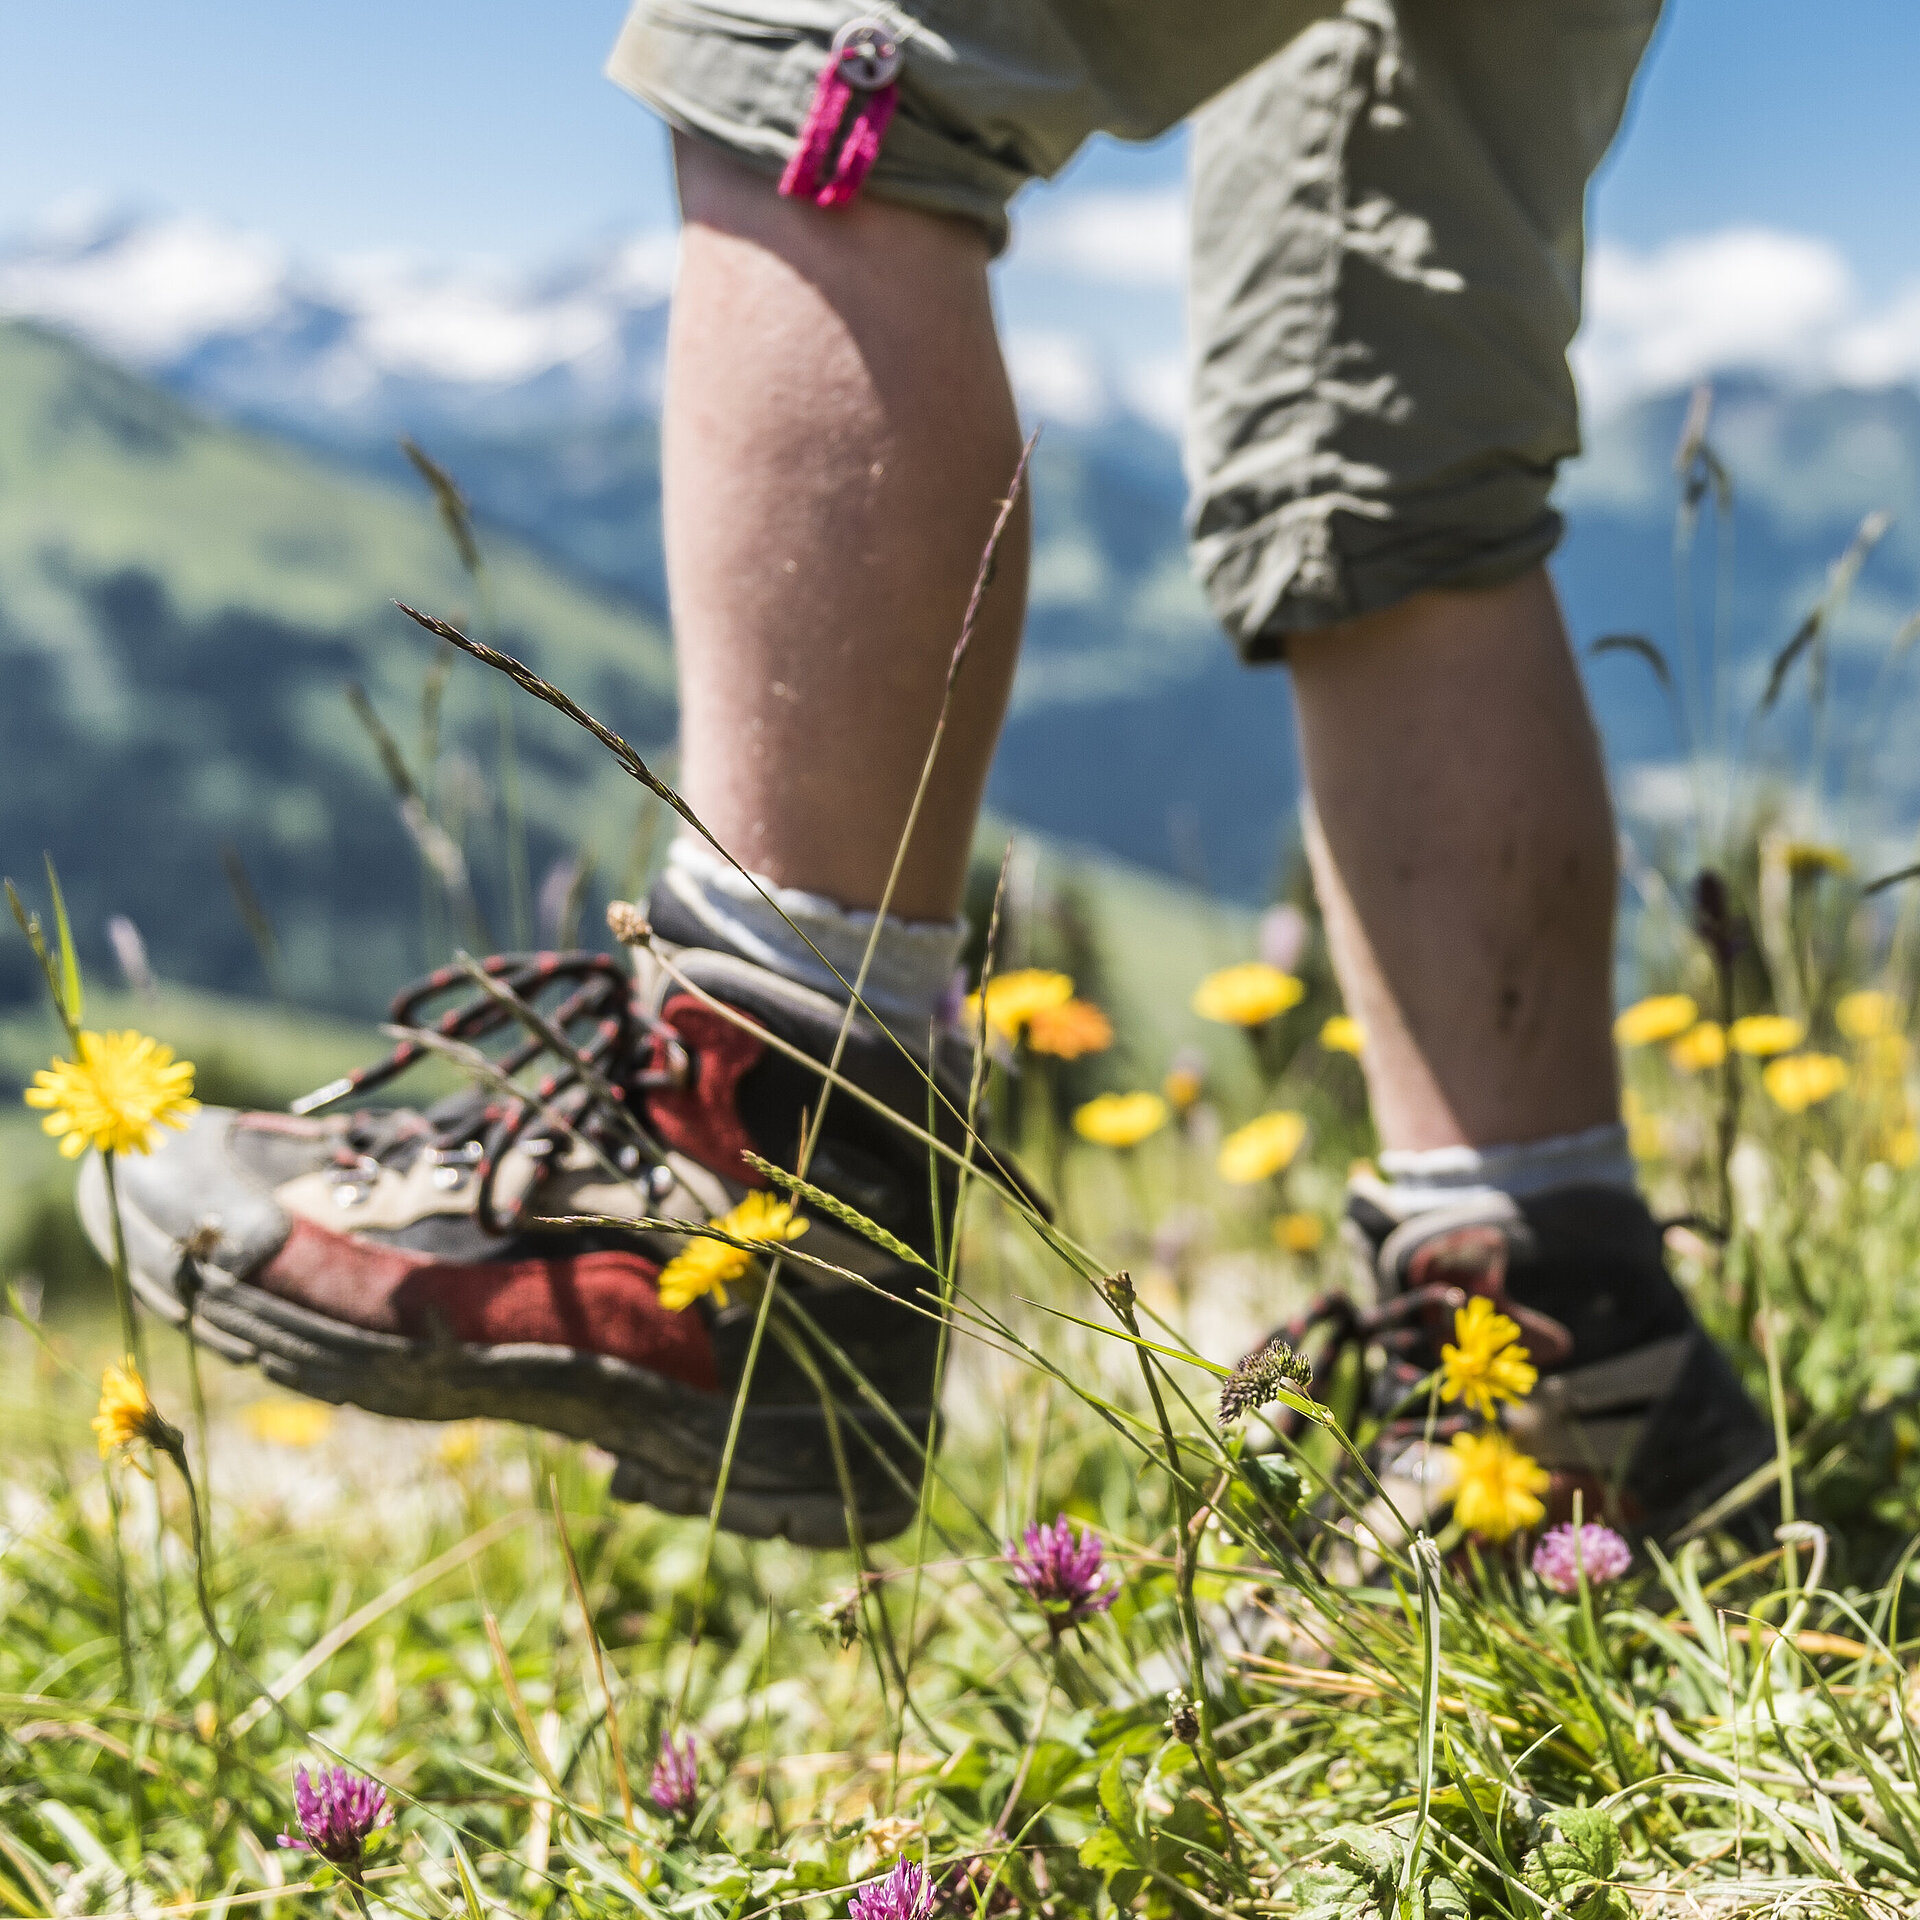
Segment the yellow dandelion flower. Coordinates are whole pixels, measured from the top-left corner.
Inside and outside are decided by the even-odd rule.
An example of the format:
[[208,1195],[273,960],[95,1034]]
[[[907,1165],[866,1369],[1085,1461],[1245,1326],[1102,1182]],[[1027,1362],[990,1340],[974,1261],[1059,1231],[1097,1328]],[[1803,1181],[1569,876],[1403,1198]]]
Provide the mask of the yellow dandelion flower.
[[1079,1136],[1097,1145],[1121,1149],[1134,1147],[1164,1127],[1169,1117],[1168,1103],[1158,1094],[1146,1091],[1101,1094],[1077,1108],[1071,1121]]
[[1540,1523],[1546,1512],[1541,1496],[1550,1487],[1550,1474],[1497,1430],[1457,1434],[1451,1442],[1454,1477],[1451,1491],[1454,1517],[1464,1529],[1496,1542]]
[[136,1364],[130,1357],[123,1366],[108,1365],[103,1372],[98,1410],[91,1423],[98,1440],[100,1457],[105,1460],[117,1450],[126,1450],[144,1441],[167,1450],[178,1443],[178,1432],[158,1413]]
[[1882,1156],[1886,1163],[1899,1170],[1909,1170],[1920,1163],[1920,1128],[1908,1124],[1894,1130],[1885,1141]]
[[1846,1038],[1857,1041],[1867,1041],[1894,1032],[1897,1020],[1897,1007],[1892,995],[1879,990],[1863,989],[1844,994],[1835,1005],[1835,1023]]
[[194,1070],[190,1062],[176,1061],[171,1048],[132,1030],[114,1033],[81,1032],[78,1044],[79,1062],[58,1058],[39,1072],[22,1097],[29,1106],[47,1110],[43,1131],[59,1140],[62,1155],[75,1159],[91,1146],[103,1152],[144,1153],[152,1149],[158,1127],[181,1128],[199,1107],[192,1095]]
[[1317,1251],[1325,1242],[1327,1230],[1324,1220],[1319,1215],[1303,1212],[1293,1212],[1281,1216],[1274,1222],[1273,1233],[1276,1244],[1287,1252],[1303,1255]]
[[1282,1172],[1296,1156],[1307,1135],[1307,1123],[1301,1114],[1287,1110],[1274,1110],[1258,1117],[1225,1138],[1216,1161],[1221,1178],[1232,1184],[1254,1184]]
[[1638,1047],[1672,1040],[1685,1033],[1698,1020],[1698,1009],[1694,1000],[1686,994],[1674,993],[1644,998],[1621,1012],[1614,1021],[1613,1032],[1616,1042],[1623,1047]]
[[296,1449],[305,1449],[317,1445],[327,1437],[334,1419],[332,1408],[320,1402],[271,1399],[263,1399],[250,1404],[243,1413],[244,1423],[252,1438],[265,1444]]
[[1184,1114],[1197,1103],[1203,1093],[1205,1084],[1203,1071],[1188,1065],[1176,1065],[1168,1071],[1162,1082],[1162,1093],[1173,1110]]
[[1763,1058],[1788,1052],[1799,1045],[1805,1037],[1805,1024],[1788,1016],[1774,1015],[1749,1015],[1734,1021],[1727,1031],[1727,1040],[1734,1051],[1749,1056]]
[[1521,1329],[1513,1319],[1499,1312],[1485,1296],[1474,1296],[1455,1314],[1455,1343],[1442,1346],[1440,1398],[1448,1402],[1460,1400],[1484,1419],[1492,1420],[1501,1401],[1520,1402],[1530,1394],[1539,1376],[1527,1348],[1518,1343]]
[[1323,1050],[1358,1056],[1364,1049],[1366,1038],[1365,1029],[1358,1020],[1348,1015],[1340,1014],[1327,1019],[1320,1030],[1319,1043]]
[[1762,1073],[1762,1083],[1771,1100],[1785,1112],[1795,1115],[1832,1097],[1846,1087],[1851,1076],[1846,1062],[1833,1055],[1818,1053],[1789,1054],[1770,1061]]
[[1870,1076],[1884,1082],[1898,1082],[1905,1074],[1912,1055],[1911,1043],[1903,1033],[1885,1031],[1861,1043],[1861,1063]]
[[445,1428],[436,1445],[435,1455],[444,1466],[456,1469],[466,1467],[479,1458],[482,1449],[483,1425],[480,1420],[464,1420],[451,1423]]
[[1853,862],[1841,848],[1813,842],[1789,842],[1783,852],[1789,874],[1796,878],[1808,878],[1829,873],[1843,876],[1853,870]]
[[[727,1305],[727,1287],[743,1278],[754,1264],[754,1255],[744,1247],[701,1235],[691,1239],[662,1270],[657,1283],[661,1304],[670,1311],[680,1312],[701,1296],[711,1294],[719,1307]],[[764,1191],[751,1192],[729,1212],[711,1223],[715,1229],[740,1241],[772,1245],[794,1241],[808,1230],[808,1221],[795,1218],[794,1204]]]
[[1026,1028],[1026,1043],[1033,1052],[1069,1060],[1108,1049],[1114,1040],[1114,1030],[1106,1014],[1093,1003],[1072,998],[1056,1006],[1039,1007],[1029,1017]]
[[1725,1029],[1717,1022],[1701,1021],[1684,1033],[1668,1048],[1668,1060],[1677,1071],[1690,1074],[1717,1067],[1725,1061],[1728,1049]]
[[[1075,996],[1072,977],[1055,971],[1028,968],[1015,970],[990,978],[985,989],[987,1027],[1005,1040],[1017,1040],[1035,1014],[1065,1005]],[[977,991],[966,998],[963,1016],[965,1032],[977,1032],[980,1017],[981,995]]]
[[1223,968],[1207,976],[1196,989],[1191,1002],[1194,1012],[1211,1021],[1245,1027],[1258,1027],[1298,1004],[1304,998],[1305,988],[1298,979],[1263,961],[1251,961]]

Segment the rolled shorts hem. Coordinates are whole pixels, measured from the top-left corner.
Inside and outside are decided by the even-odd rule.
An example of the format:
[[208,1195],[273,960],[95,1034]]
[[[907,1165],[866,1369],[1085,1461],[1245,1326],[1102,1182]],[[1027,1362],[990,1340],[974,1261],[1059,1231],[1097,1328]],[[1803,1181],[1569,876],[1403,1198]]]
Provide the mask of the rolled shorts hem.
[[1246,665],[1283,663],[1291,635],[1323,631],[1389,608],[1428,590],[1470,591],[1504,585],[1546,562],[1565,530],[1561,514],[1548,506],[1514,534],[1494,541],[1460,527],[1423,533],[1384,521],[1380,511],[1354,502],[1289,502],[1227,539],[1197,546],[1194,566],[1212,611]]
[[[635,10],[623,30],[605,67],[606,76],[680,133],[718,148],[757,173],[777,181],[794,152],[830,42],[828,35],[773,29],[738,30],[719,15],[681,22],[666,10]],[[929,117],[909,78],[903,78],[898,109],[863,191],[934,215],[967,220],[983,231],[994,256],[1003,251],[1011,238],[1007,204],[1027,176],[950,137]]]

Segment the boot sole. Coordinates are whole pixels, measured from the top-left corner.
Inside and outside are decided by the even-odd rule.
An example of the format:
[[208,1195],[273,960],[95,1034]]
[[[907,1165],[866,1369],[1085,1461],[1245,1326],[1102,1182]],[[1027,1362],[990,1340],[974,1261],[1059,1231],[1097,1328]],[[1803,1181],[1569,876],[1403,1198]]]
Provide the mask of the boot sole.
[[[335,1320],[210,1270],[190,1309],[171,1281],[182,1261],[177,1243],[123,1199],[121,1213],[132,1286],[142,1304],[171,1326],[186,1328],[210,1351],[305,1396],[390,1417],[445,1422],[479,1417],[510,1421],[596,1444],[617,1457],[611,1493],[679,1516],[711,1512],[734,1404],[615,1357],[536,1343],[484,1346],[387,1334]],[[742,1418],[719,1525],[750,1538],[785,1538],[808,1548],[846,1548],[850,1534],[826,1420],[817,1407],[748,1405]],[[889,1537],[909,1525],[918,1504],[879,1462],[890,1461],[908,1486],[918,1485],[919,1463],[894,1428],[868,1408],[835,1404],[861,1533],[870,1541]],[[89,1162],[79,1182],[79,1216],[96,1249],[111,1259],[112,1233],[105,1183],[97,1162]],[[933,1426],[930,1408],[901,1408],[898,1417],[923,1447]]]

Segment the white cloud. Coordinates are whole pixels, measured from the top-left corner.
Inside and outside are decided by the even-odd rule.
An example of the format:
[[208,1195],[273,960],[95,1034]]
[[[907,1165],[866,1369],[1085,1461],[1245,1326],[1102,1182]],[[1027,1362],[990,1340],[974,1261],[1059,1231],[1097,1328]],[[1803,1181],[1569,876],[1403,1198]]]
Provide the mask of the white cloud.
[[1148,191],[1068,193],[1038,209],[1021,230],[1018,243],[1021,264],[1031,270],[1054,271],[1104,283],[1126,286],[1176,288],[1184,283],[1187,259],[1188,215],[1185,193],[1174,188]]
[[246,402],[254,407],[277,386],[293,411],[315,402],[323,412],[373,404],[385,381],[440,383],[451,389],[505,389],[558,371],[582,394],[631,398],[653,393],[658,328],[649,326],[671,286],[678,241],[669,231],[645,230],[541,272],[502,263],[448,262],[395,253],[339,257],[296,265],[265,239],[193,216],[141,219],[83,198],[54,210],[0,254],[0,313],[36,318],[73,332],[110,354],[164,374],[184,367],[211,344],[251,354]]
[[1123,369],[1120,384],[1126,403],[1137,413],[1166,432],[1178,436],[1183,430],[1188,390],[1188,370],[1185,354],[1171,351],[1134,360]]
[[260,327],[276,317],[285,297],[286,262],[277,249],[264,240],[191,215],[147,222],[118,231],[100,231],[77,216],[49,221],[41,230],[46,244],[0,260],[0,311],[29,315],[79,332],[109,351],[147,365],[171,359],[213,333]]
[[1004,344],[1009,372],[1018,402],[1026,414],[1078,428],[1096,424],[1113,410],[1108,383],[1096,357],[1084,340],[1067,332],[1017,328],[1009,333]]
[[1586,286],[1586,322],[1572,350],[1575,369],[1587,405],[1602,413],[1640,396],[1727,371],[1757,371],[1798,384],[1879,384],[1920,377],[1920,285],[1912,285],[1876,309],[1865,303],[1847,260],[1831,243],[1815,237],[1756,227],[1738,227],[1677,239],[1645,254],[1604,242],[1592,251]]

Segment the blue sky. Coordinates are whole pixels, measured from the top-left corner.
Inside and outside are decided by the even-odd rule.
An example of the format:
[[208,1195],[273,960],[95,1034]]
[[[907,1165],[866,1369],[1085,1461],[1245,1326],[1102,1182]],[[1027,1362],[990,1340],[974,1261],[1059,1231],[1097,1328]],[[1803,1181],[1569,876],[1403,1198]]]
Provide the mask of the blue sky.
[[[58,205],[85,197],[204,217],[261,236],[297,259],[380,252],[539,266],[608,233],[662,228],[672,219],[665,139],[655,122],[599,75],[625,0],[330,0],[322,7],[267,0],[71,0],[35,5],[0,7],[0,67],[14,82],[0,128],[0,244]],[[1627,128],[1594,193],[1588,328],[1574,357],[1590,402],[1600,406],[1734,365],[1823,380],[1920,380],[1920,229],[1908,201],[1920,171],[1920,123],[1910,97],[1920,66],[1920,0],[1672,0]],[[1179,389],[1182,141],[1177,135],[1147,150],[1097,142],[1058,184],[1031,193],[1000,291],[1017,378],[1038,403],[1069,416],[1100,386],[1171,422]]]
[[[13,80],[0,130],[0,229],[16,225],[62,195],[84,188],[198,209],[318,250],[385,247],[539,256],[592,231],[664,218],[668,197],[661,139],[643,114],[597,76],[624,7],[615,0],[342,0],[302,7],[279,0],[192,0],[190,5],[114,0],[62,0],[0,9],[0,66]],[[1920,264],[1920,233],[1908,197],[1920,174],[1920,126],[1912,96],[1920,64],[1920,6],[1913,0],[1673,0],[1630,133],[1597,194],[1596,232],[1638,247],[1727,223],[1760,222],[1822,235],[1840,245],[1869,289],[1887,287]],[[1069,187],[1143,185],[1178,176],[1175,144],[1153,152],[1111,150],[1090,155]]]

